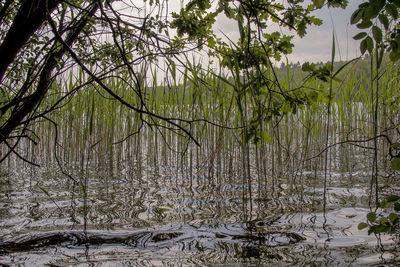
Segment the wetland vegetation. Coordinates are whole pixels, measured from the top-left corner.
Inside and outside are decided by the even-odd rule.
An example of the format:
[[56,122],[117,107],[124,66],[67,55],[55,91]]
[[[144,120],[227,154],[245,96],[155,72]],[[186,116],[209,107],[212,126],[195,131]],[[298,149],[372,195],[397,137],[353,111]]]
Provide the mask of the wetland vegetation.
[[[311,1],[314,6],[304,7],[302,2],[288,1],[281,5],[272,1],[218,1],[216,7],[208,1],[191,1],[169,21],[163,1],[150,1],[151,12],[145,15],[133,3],[102,1],[55,1],[35,0],[33,6],[27,1],[3,1],[0,5],[0,56],[13,50],[8,41],[22,14],[29,20],[42,22],[34,29],[22,31],[28,36],[10,62],[0,62],[1,91],[0,112],[0,265],[61,266],[268,266],[279,264],[285,266],[323,266],[396,265],[400,260],[399,239],[399,134],[400,70],[396,62],[400,52],[400,38],[397,29],[398,1],[364,1],[349,20],[365,32],[354,37],[361,40],[361,57],[345,62],[335,62],[335,41],[332,41],[332,58],[327,64],[306,63],[300,68],[286,62],[286,68],[276,68],[271,58],[278,60],[292,50],[291,38],[277,33],[264,33],[268,17],[304,36],[306,24],[320,24],[311,12],[326,5],[345,8],[346,1]],[[241,38],[236,42],[216,37],[210,26],[220,13],[237,22]],[[219,63],[207,65],[196,56],[200,50]],[[176,29],[176,36],[169,37],[168,29]]]

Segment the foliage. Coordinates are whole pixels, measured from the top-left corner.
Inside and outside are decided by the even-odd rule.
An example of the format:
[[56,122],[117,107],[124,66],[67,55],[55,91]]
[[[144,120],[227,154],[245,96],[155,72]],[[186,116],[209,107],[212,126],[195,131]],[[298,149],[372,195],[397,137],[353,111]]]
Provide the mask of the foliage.
[[[380,202],[378,206],[379,212],[373,211],[369,212],[366,217],[367,217],[367,223],[363,222],[358,225],[358,229],[360,230],[368,228],[368,234],[374,234],[387,233],[394,234],[399,229],[400,225],[400,196],[394,195],[390,195],[384,200]],[[389,209],[393,211],[389,213],[387,211]]]
[[354,39],[358,40],[362,40],[360,44],[360,49],[362,54],[368,51],[371,54],[375,47],[382,55],[386,48],[389,52],[389,56],[392,61],[397,61],[400,57],[400,31],[398,22],[399,16],[400,1],[396,0],[370,0],[360,4],[357,10],[351,15],[351,23],[356,25],[359,29],[366,30],[354,36]]
[[[388,51],[390,60],[394,62],[400,59],[400,34],[398,21],[399,17],[400,1],[396,0],[370,0],[360,4],[358,8],[351,16],[351,23],[356,25],[359,29],[370,31],[363,31],[352,37],[357,40],[361,40],[360,49],[362,54],[368,52],[375,55],[375,66],[376,76],[371,78],[371,83],[374,84],[372,90],[375,90],[375,114],[377,114],[379,101],[378,97],[380,68],[384,57],[385,50]],[[399,226],[399,221],[398,214],[400,210],[399,196],[393,195],[378,203],[378,181],[376,171],[375,175],[375,180],[377,208],[384,210],[377,214],[375,210],[367,214],[367,222],[360,223],[358,227],[360,229],[369,228],[368,233],[380,234],[381,233],[394,233]],[[400,163],[398,155],[392,155],[392,151],[398,147],[397,143],[390,145],[389,153],[392,158],[391,163],[391,167],[396,171],[400,171]],[[393,204],[394,211],[387,215],[384,211],[389,208],[389,204]],[[371,56],[371,71],[372,73],[373,60]],[[377,171],[377,163],[375,162],[374,170]],[[375,125],[377,124],[377,115],[375,115]],[[375,127],[375,135],[377,135],[377,127]],[[376,161],[376,151],[375,153],[375,159]]]
[[[212,54],[220,59],[221,66],[227,68],[234,80],[233,84],[236,102],[241,112],[241,118],[244,128],[242,135],[245,143],[251,141],[256,144],[260,144],[260,140],[268,140],[261,127],[263,121],[269,122],[273,117],[292,112],[295,113],[299,108],[315,99],[315,91],[301,87],[291,90],[280,85],[278,77],[272,68],[271,59],[280,60],[281,56],[292,52],[292,36],[283,35],[279,32],[268,33],[268,24],[271,20],[283,27],[293,30],[301,37],[305,36],[307,25],[321,25],[322,21],[312,15],[312,11],[326,5],[336,7],[346,7],[348,1],[314,1],[310,4],[304,1],[253,1],[249,0],[233,1],[234,5],[229,3],[232,1],[220,0],[214,7],[209,0],[193,1],[177,13],[173,14],[174,20],[171,24],[172,28],[176,28],[179,36],[198,41],[198,47],[207,44]],[[217,39],[211,26],[217,15],[224,15],[238,25],[238,29],[240,36],[237,42],[230,40]],[[252,112],[248,114],[243,113],[251,107]],[[273,79],[268,78],[272,75]]]
[[[0,3],[0,82],[0,142],[10,149],[1,159],[0,163],[11,153],[20,154],[14,149],[21,140],[26,139],[35,142],[34,123],[43,119],[48,120],[48,114],[63,107],[80,90],[94,90],[102,96],[116,101],[121,105],[129,108],[141,115],[139,119],[144,122],[154,117],[167,121],[171,127],[190,136],[186,129],[168,118],[147,111],[144,103],[145,95],[140,73],[157,60],[179,53],[183,48],[182,43],[170,40],[165,19],[166,14],[159,13],[155,16],[151,13],[144,16],[140,15],[140,9],[128,1],[119,1],[103,0],[91,1],[75,0],[71,1],[57,0],[16,1],[8,0]],[[62,83],[68,72],[76,73],[78,69],[84,71],[85,79],[73,78],[76,82],[73,87],[50,94],[51,89],[55,83]],[[107,85],[107,79],[117,79],[124,84],[126,89],[134,92],[140,101],[138,103],[130,101]],[[116,73],[129,73],[129,79],[124,79],[120,76],[112,76]],[[125,12],[128,7],[132,13],[137,13],[135,19]]]
[[[189,68],[189,62],[181,62],[181,56],[196,49],[207,48],[207,52],[218,59],[222,66],[227,67],[236,78],[235,95],[238,105],[243,106],[248,99],[253,98],[254,114],[251,118],[243,118],[243,124],[257,129],[257,121],[268,119],[283,110],[294,110],[308,101],[307,90],[300,89],[295,92],[284,90],[278,85],[278,93],[273,93],[272,88],[278,84],[267,79],[264,73],[270,71],[271,58],[280,59],[281,55],[292,52],[291,36],[282,35],[278,32],[267,32],[270,21],[295,31],[299,36],[305,36],[307,25],[319,25],[323,22],[312,15],[313,11],[325,5],[346,8],[347,0],[332,0],[294,1],[240,0],[234,1],[220,0],[215,3],[209,0],[193,0],[185,2],[180,11],[169,16],[167,5],[171,2],[158,0],[146,1],[152,7],[148,14],[142,15],[142,9],[127,1],[99,0],[95,1],[73,0],[45,0],[17,1],[7,0],[0,3],[0,91],[0,143],[4,143],[10,150],[0,161],[4,160],[11,152],[19,155],[15,148],[22,138],[36,142],[32,124],[42,119],[48,120],[48,114],[62,107],[81,90],[91,90],[128,108],[139,114],[138,119],[143,123],[155,126],[153,120],[167,122],[168,128],[188,137],[197,143],[189,131],[192,122],[150,112],[147,107],[143,76],[151,66],[158,66],[160,62],[167,62],[171,75],[176,76],[175,61],[183,63],[184,68]],[[220,14],[237,23],[240,38],[237,44],[217,37],[212,26]],[[76,79],[78,83],[67,91],[60,91],[55,95],[50,95],[50,88],[57,82],[62,82],[66,73],[78,69],[85,73],[85,80]],[[137,96],[138,101],[133,102],[106,85],[109,78],[116,78]],[[277,103],[270,109],[270,103]],[[173,36],[173,28],[178,33]]]
[[[393,234],[397,232],[400,228],[400,196],[396,195],[390,195],[384,200],[377,204],[377,208],[381,210],[379,213],[372,211],[367,214],[367,223],[363,222],[358,225],[358,229],[363,229],[368,227],[368,234],[374,233],[375,234],[386,233]],[[391,161],[391,165],[392,169],[396,171],[400,171],[400,159],[399,155],[395,155]],[[390,149],[397,149],[400,147],[400,143],[394,143],[390,145]],[[390,210],[390,213],[387,211]]]

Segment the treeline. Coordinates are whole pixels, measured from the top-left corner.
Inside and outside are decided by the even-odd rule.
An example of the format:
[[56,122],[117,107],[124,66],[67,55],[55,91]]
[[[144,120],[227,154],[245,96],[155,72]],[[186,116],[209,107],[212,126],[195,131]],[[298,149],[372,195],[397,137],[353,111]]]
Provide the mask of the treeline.
[[[360,85],[361,85],[365,88],[371,88],[371,81],[376,81],[376,78],[380,79],[384,75],[388,75],[394,77],[398,72],[399,68],[398,63],[394,63],[390,61],[388,54],[385,54],[379,67],[377,70],[377,64],[374,57],[371,63],[371,56],[366,56],[348,61],[342,61],[334,62],[334,72],[346,65],[336,77],[335,82],[346,83],[350,81],[348,80],[354,79],[358,80]],[[299,81],[305,79],[312,74],[303,70],[303,64],[298,62],[296,63],[288,63],[290,64],[283,63],[278,67],[275,68],[277,75],[280,79],[289,79],[292,81]],[[321,68],[326,65],[330,65],[330,62],[321,62],[314,63],[317,68]]]

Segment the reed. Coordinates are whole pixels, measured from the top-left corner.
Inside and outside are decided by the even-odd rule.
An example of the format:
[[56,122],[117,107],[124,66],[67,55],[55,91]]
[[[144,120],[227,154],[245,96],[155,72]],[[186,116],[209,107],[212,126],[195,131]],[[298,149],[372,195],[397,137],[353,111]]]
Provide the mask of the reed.
[[[113,73],[103,80],[116,93],[134,106],[140,107],[143,100],[148,110],[162,116],[197,121],[190,124],[181,122],[181,126],[189,130],[202,146],[196,147],[187,137],[178,133],[165,121],[140,115],[110,99],[97,86],[90,84],[76,88],[89,79],[81,72],[71,73],[68,78],[56,83],[46,101],[47,108],[56,102],[60,95],[72,92],[61,104],[62,108],[47,115],[57,126],[45,119],[30,127],[36,135],[37,145],[31,142],[22,142],[19,147],[31,160],[50,165],[55,165],[54,154],[59,158],[64,169],[74,176],[81,177],[80,196],[85,200],[89,184],[87,179],[97,170],[107,168],[102,181],[108,183],[121,175],[131,182],[145,180],[149,173],[167,169],[182,179],[176,182],[190,183],[192,190],[206,186],[216,188],[234,183],[236,178],[240,176],[244,220],[250,220],[258,216],[253,208],[254,201],[278,196],[282,189],[282,184],[286,184],[303,199],[306,176],[312,173],[319,175],[326,168],[327,174],[332,171],[351,172],[358,163],[352,159],[362,151],[368,154],[370,142],[345,144],[346,140],[364,140],[383,132],[392,140],[399,138],[397,130],[399,93],[398,89],[399,73],[396,66],[387,65],[373,85],[368,81],[372,73],[353,71],[365,60],[361,59],[343,69],[344,74],[330,84],[314,79],[305,79],[306,75],[296,77],[289,68],[279,78],[279,85],[272,81],[267,91],[254,81],[254,86],[245,83],[255,78],[249,73],[245,75],[235,69],[227,75],[221,67],[217,72],[210,69],[203,69],[201,64],[187,60],[186,68],[180,69],[171,62],[167,63],[168,75],[160,83],[156,69],[142,68],[143,76],[136,79],[124,73]],[[374,145],[375,157],[375,171],[388,169],[388,144],[378,140]],[[293,97],[311,98],[300,105],[291,105],[279,94],[280,90]],[[246,140],[255,117],[259,118],[255,134],[256,138]],[[343,143],[331,148],[325,158],[319,155],[331,143]],[[265,78],[274,81],[274,74],[269,70],[264,71]],[[16,159],[11,156],[5,165],[14,166]],[[2,155],[8,152],[3,145]],[[78,170],[86,170],[80,176]],[[326,177],[326,187],[330,180]],[[85,209],[85,217],[90,209]]]

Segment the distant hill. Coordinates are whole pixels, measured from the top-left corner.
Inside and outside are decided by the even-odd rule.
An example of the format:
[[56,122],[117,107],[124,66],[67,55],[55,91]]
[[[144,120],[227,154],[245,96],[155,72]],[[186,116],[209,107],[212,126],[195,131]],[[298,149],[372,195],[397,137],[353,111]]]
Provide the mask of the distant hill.
[[[371,83],[371,60],[370,55],[366,57],[361,57],[348,64],[336,77],[343,82],[345,82],[350,79],[356,79],[360,81],[363,85],[369,88]],[[282,63],[280,67],[276,67],[275,69],[277,76],[283,79],[287,80],[288,74],[289,72],[290,80],[291,82],[295,82],[300,80],[306,77],[310,73],[302,71],[302,64],[298,63],[290,63],[288,67],[285,63]],[[384,55],[380,69],[380,74],[392,75],[394,71],[399,69],[398,64],[394,64],[389,60],[388,55]],[[344,65],[350,61],[339,61],[334,63],[334,72],[340,68]],[[323,65],[330,64],[329,62],[319,62],[314,64],[318,67],[322,67]],[[373,68],[374,75],[376,76],[375,64]]]

